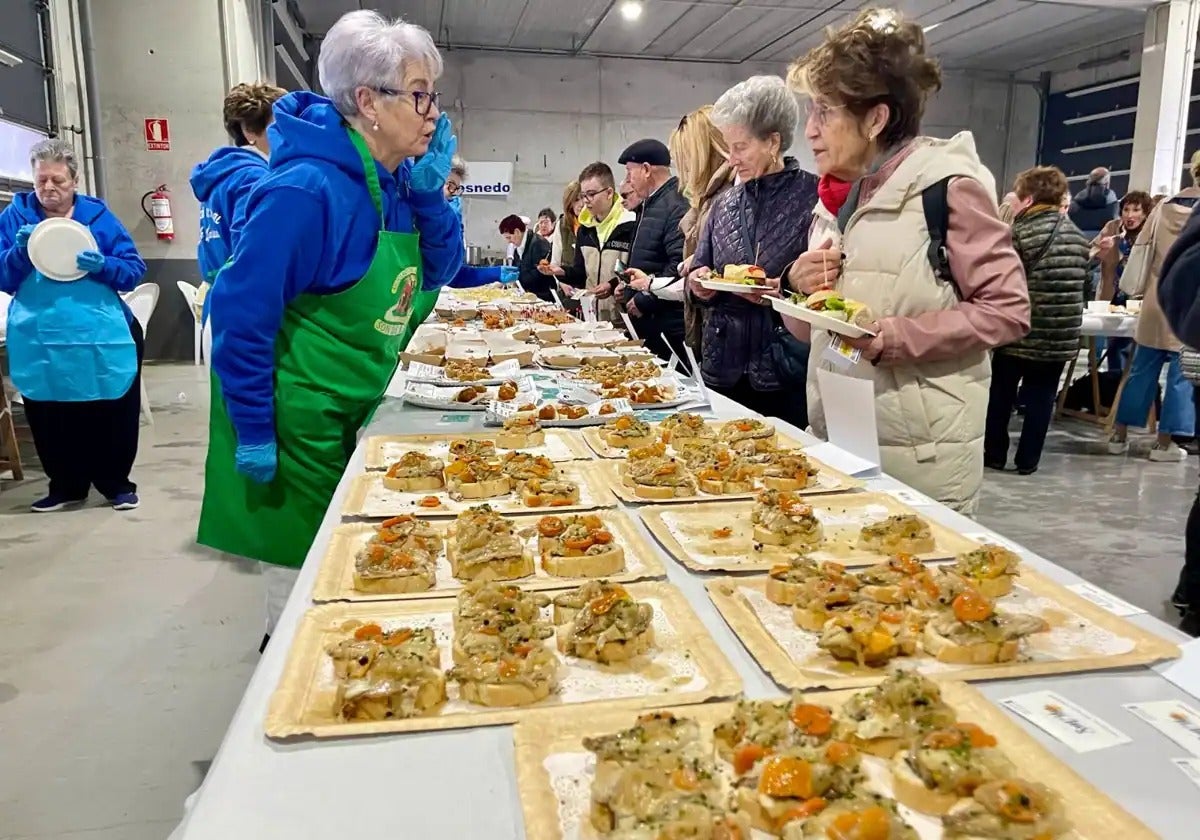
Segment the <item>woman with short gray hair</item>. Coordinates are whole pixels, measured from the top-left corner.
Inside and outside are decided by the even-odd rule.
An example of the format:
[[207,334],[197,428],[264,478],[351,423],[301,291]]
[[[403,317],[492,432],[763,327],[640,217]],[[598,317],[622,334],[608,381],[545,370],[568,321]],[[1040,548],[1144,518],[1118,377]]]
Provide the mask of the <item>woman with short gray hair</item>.
[[[11,375],[21,393],[40,462],[49,479],[48,495],[32,503],[33,512],[52,512],[84,503],[93,485],[115,510],[131,510],[139,506],[135,485],[129,479],[137,449],[140,416],[142,329],[119,295],[134,288],[147,269],[126,229],[101,200],[77,192],[79,168],[73,147],[62,139],[49,139],[36,144],[29,152],[35,190],[17,194],[0,216],[0,291],[14,295],[9,307],[7,338]],[[36,251],[44,231],[63,218],[85,225],[97,245],[74,255],[74,271],[53,270]],[[35,260],[50,276],[35,268]],[[28,253],[31,240],[36,254]]]
[[268,595],[268,633],[277,617],[353,450],[356,433],[376,408],[411,333],[431,309],[438,290],[456,274],[464,256],[461,224],[443,192],[457,144],[435,88],[443,63],[430,34],[420,26],[358,10],[338,19],[321,44],[317,70],[325,97],[301,90],[276,101],[270,129],[271,168],[249,197],[232,257],[211,292],[213,335],[211,428],[199,541],[218,550],[263,561]]
[[698,240],[688,289],[708,311],[701,348],[701,371],[706,385],[757,412],[785,420],[801,428],[807,425],[804,391],[808,348],[787,334],[761,292],[733,293],[707,290],[697,282],[710,274],[722,275],[735,266],[757,265],[766,273],[762,284],[778,290],[780,276],[807,246],[807,232],[817,196],[815,176],[801,169],[796,159],[783,156],[793,139],[799,116],[798,102],[781,78],[758,75],[738,84],[722,95],[712,107],[710,120],[721,132],[729,151],[728,162],[739,182],[716,198]]

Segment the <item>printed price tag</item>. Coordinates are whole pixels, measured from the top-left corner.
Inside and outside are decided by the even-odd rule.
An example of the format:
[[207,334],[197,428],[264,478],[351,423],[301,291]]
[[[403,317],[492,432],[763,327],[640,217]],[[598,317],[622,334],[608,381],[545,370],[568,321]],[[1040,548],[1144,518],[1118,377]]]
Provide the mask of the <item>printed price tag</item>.
[[449,425],[468,424],[471,420],[471,414],[442,414],[437,425]]
[[413,381],[426,380],[434,380],[439,381],[444,379],[444,372],[442,368],[435,366],[419,362],[410,362],[408,366],[407,373],[408,378]]
[[1124,704],[1126,709],[1156,729],[1195,756],[1200,756],[1200,711],[1185,703],[1170,700],[1162,701]]
[[861,358],[861,350],[853,347],[840,338],[835,336],[823,353],[823,359],[833,364],[836,369],[848,369],[854,366]]
[[1195,784],[1200,788],[1200,759],[1192,758],[1175,758],[1170,760],[1177,767]]
[[406,395],[410,394],[421,397],[428,398],[437,398],[438,390],[434,385],[425,383],[408,383],[405,392]]
[[515,359],[510,359],[489,367],[488,371],[493,377],[503,379],[510,379],[518,376],[521,368],[519,360]]
[[1053,692],[1047,691],[1037,691],[1000,700],[1001,705],[1030,722],[1077,752],[1084,753],[1128,743],[1133,740],[1106,722]]
[[559,390],[559,398],[565,402],[589,405],[599,402],[601,398],[595,393],[583,387],[571,386],[567,386]]
[[527,393],[532,395],[536,398],[538,394],[538,387],[532,376],[524,375],[517,382],[519,393]]
[[935,507],[939,505],[935,500],[921,493],[910,488],[896,488],[892,489],[886,489],[884,492],[901,502],[913,507]]
[[489,422],[493,420],[503,420],[516,415],[518,412],[519,407],[522,403],[515,401],[500,402],[496,401],[491,402],[485,412],[485,420]]
[[1145,613],[1145,610],[1121,599],[1112,594],[1089,583],[1084,582],[1066,586],[1069,590],[1115,615],[1125,617]]

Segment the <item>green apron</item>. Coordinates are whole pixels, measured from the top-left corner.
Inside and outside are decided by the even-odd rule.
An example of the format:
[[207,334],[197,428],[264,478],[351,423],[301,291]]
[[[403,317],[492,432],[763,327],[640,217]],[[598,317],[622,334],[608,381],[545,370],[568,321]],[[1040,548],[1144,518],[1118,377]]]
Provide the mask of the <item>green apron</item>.
[[414,296],[421,286],[419,235],[384,231],[386,223],[376,165],[359,133],[347,130],[362,159],[367,185],[381,220],[377,249],[366,274],[352,286],[334,295],[303,294],[286,307],[275,345],[275,423],[278,452],[278,470],[272,482],[263,485],[235,472],[236,435],[227,413],[218,377],[213,373],[209,440],[198,542],[218,550],[295,569],[303,563],[356,444],[356,434],[375,410],[397,365],[399,351],[407,332]]

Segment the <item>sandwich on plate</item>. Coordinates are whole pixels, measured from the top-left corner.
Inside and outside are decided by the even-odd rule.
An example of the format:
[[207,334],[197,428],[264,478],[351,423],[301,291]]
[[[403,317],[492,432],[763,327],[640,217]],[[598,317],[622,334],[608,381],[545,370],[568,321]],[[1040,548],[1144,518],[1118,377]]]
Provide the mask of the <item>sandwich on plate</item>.
[[538,545],[543,567],[548,574],[560,577],[596,577],[623,572],[625,565],[624,552],[599,515],[593,513],[574,516],[544,516],[537,522]]
[[457,516],[447,553],[453,575],[463,581],[490,581],[509,580],[532,575],[534,571],[533,560],[527,553],[511,522],[494,511],[490,506],[485,504],[469,508]]
[[737,455],[727,448],[721,447],[707,452],[705,457],[695,468],[701,491],[713,495],[741,494],[752,493],[755,488],[755,480],[758,470],[755,465]]
[[651,499],[668,499],[680,497],[694,496],[697,492],[697,483],[691,472],[678,459],[663,457],[647,459],[644,468],[639,468],[637,474],[631,474],[635,494],[640,497]]
[[432,458],[420,452],[411,451],[402,455],[400,459],[390,465],[383,478],[383,484],[387,489],[399,492],[415,492],[439,489],[444,487],[443,469],[445,465],[440,459]]
[[552,479],[548,480],[536,478],[525,480],[521,487],[521,498],[524,505],[531,508],[548,507],[566,507],[580,504],[581,495],[579,486],[576,482],[562,479]]
[[587,603],[601,597],[611,597],[611,593],[618,592],[624,589],[620,585],[606,580],[591,580],[577,588],[557,595],[552,599],[553,609],[553,621],[556,626],[571,622]]
[[503,464],[498,460],[479,458],[460,457],[447,465],[444,471],[447,488],[451,497],[456,500],[469,499],[483,499],[506,495],[512,490],[512,481],[503,471]]
[[602,435],[610,447],[625,449],[631,449],[651,445],[656,441],[652,430],[648,424],[629,415],[621,415],[605,425],[602,431]]
[[663,443],[671,446],[678,451],[704,441],[715,440],[716,434],[701,415],[688,412],[677,412],[664,419],[658,426],[659,435]]
[[920,619],[907,610],[882,606],[869,602],[861,602],[833,613],[823,628],[817,645],[836,659],[855,662],[861,667],[880,667],[896,657],[912,655],[917,650],[920,627]]
[[861,528],[857,546],[863,550],[884,555],[905,554],[919,554],[933,552],[937,547],[928,522],[914,514],[889,515],[885,520],[869,523]]
[[728,421],[721,426],[718,436],[721,440],[728,443],[749,439],[764,441],[773,446],[776,432],[774,426],[757,418],[745,417]]
[[990,598],[998,598],[1009,594],[1012,590],[1015,577],[1019,575],[1020,557],[1009,549],[993,544],[986,544],[977,549],[960,555],[951,570],[968,581],[984,595]]
[[765,465],[762,470],[762,482],[767,488],[795,492],[809,487],[820,471],[805,455],[798,451],[782,450],[772,450],[765,454]]
[[721,276],[711,278],[714,280],[731,283],[737,283],[747,285],[762,285],[766,279],[766,271],[757,265],[745,264],[731,264],[725,266]]
[[786,840],[857,840],[864,837],[873,840],[919,840],[919,833],[906,822],[893,800],[866,791],[860,787],[853,797],[825,802],[809,818],[788,822],[781,836]]
[[977,665],[1014,661],[1019,654],[1021,640],[1031,634],[1048,630],[1049,626],[1041,617],[1028,614],[999,612],[995,609],[993,602],[977,591],[968,589],[954,599],[951,609],[941,611],[929,619],[925,626],[921,642],[925,652],[942,662]]
[[807,296],[798,301],[803,307],[815,312],[820,312],[833,319],[851,324],[868,330],[876,319],[874,315],[866,304],[846,298],[839,292],[832,290],[822,290]]
[[536,417],[526,414],[518,414],[504,420],[501,431],[496,434],[496,444],[502,448],[511,449],[540,446],[545,443],[545,433]]
[[625,661],[648,651],[654,645],[653,610],[651,604],[635,601],[623,587],[614,586],[586,603],[570,622],[558,626],[557,643],[559,651],[565,654],[606,664]]
[[943,837],[952,840],[1051,840],[1069,835],[1073,829],[1065,814],[1062,802],[1056,793],[1040,783],[1011,778],[988,782],[976,788],[970,799],[961,800],[942,818]]
[[449,445],[450,460],[482,458],[487,459],[493,459],[497,457],[496,445],[493,440],[481,438],[459,438],[451,441]]
[[949,726],[956,722],[956,713],[942,699],[938,684],[912,671],[896,671],[877,686],[854,695],[835,711],[835,737],[849,741],[864,752],[890,759],[910,741],[931,731]]
[[933,731],[913,741],[908,749],[897,754],[892,761],[893,788],[896,799],[904,805],[926,814],[944,815],[964,797],[970,797],[981,784],[1015,775],[1016,769],[997,747],[997,739],[974,723],[959,722],[949,727]]
[[818,547],[823,542],[823,529],[811,506],[799,497],[789,492],[774,490],[763,490],[756,498],[752,512],[753,538],[761,544],[794,547],[800,550]]
[[331,644],[326,650],[333,660],[335,675],[338,681],[334,702],[334,713],[342,721],[375,721],[422,716],[434,713],[447,700],[445,678],[440,666],[440,656],[432,628],[398,627],[386,631],[378,624],[371,623],[358,626],[351,637]]

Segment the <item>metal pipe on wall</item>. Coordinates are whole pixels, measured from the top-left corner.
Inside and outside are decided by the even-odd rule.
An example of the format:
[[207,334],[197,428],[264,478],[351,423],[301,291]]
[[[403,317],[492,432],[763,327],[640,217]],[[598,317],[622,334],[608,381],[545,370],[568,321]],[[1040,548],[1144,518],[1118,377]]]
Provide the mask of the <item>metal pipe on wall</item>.
[[87,95],[88,125],[93,153],[92,159],[94,183],[94,193],[97,197],[105,198],[107,194],[107,184],[101,128],[100,103],[95,65],[95,39],[93,35],[91,23],[92,19],[90,0],[79,0],[78,5],[80,34],[82,42],[83,62]]

